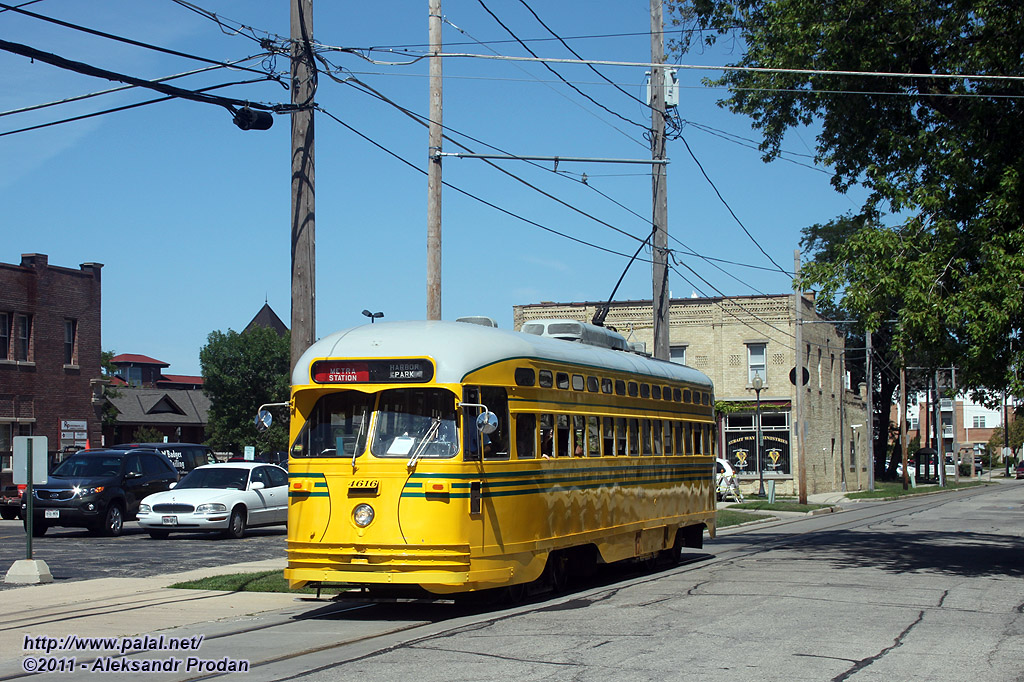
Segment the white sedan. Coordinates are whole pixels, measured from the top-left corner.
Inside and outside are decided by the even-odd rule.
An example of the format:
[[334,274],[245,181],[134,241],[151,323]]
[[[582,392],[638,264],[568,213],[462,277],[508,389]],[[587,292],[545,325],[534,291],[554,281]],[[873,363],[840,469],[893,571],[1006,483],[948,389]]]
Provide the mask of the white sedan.
[[257,462],[231,462],[201,466],[191,471],[169,490],[147,496],[142,500],[137,516],[138,523],[154,538],[163,539],[172,531],[218,531],[228,537],[243,538],[247,527],[285,524],[287,519],[288,493],[287,472],[279,466]]

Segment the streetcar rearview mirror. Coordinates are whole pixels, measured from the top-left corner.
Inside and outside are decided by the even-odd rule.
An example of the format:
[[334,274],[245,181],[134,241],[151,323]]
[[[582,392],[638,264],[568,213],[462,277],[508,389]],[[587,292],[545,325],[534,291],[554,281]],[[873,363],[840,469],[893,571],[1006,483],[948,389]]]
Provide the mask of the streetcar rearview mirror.
[[490,434],[496,431],[498,427],[498,420],[496,415],[489,411],[483,411],[477,418],[477,427],[480,432],[484,434]]
[[265,431],[270,428],[273,419],[269,410],[263,409],[259,411],[259,412],[255,422],[256,427],[258,431]]

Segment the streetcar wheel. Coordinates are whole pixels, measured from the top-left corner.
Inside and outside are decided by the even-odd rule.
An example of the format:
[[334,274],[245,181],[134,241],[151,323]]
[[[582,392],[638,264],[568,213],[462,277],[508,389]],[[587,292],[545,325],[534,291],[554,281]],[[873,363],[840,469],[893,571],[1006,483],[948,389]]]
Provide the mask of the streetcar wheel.
[[246,529],[245,509],[241,507],[236,507],[232,512],[228,527],[225,531],[225,535],[230,538],[239,539],[244,537]]
[[549,555],[545,569],[547,576],[547,581],[553,591],[557,593],[563,592],[567,589],[569,581],[569,558],[565,552],[555,552]]

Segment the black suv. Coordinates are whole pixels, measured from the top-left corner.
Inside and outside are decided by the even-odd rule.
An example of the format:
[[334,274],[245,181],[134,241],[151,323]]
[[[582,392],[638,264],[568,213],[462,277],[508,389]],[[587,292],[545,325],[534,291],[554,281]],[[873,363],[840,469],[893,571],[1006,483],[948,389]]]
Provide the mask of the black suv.
[[[143,448],[81,451],[66,459],[49,474],[47,484],[34,486],[33,515],[33,536],[43,536],[50,526],[86,527],[94,533],[115,536],[122,534],[124,522],[135,518],[141,500],[150,494],[166,490],[179,478],[177,471],[169,459],[159,451]],[[23,502],[22,515],[27,520],[27,508]]]
[[178,443],[152,442],[150,443],[135,443],[116,445],[115,449],[139,448],[154,449],[168,457],[178,471],[179,475],[183,475],[200,466],[213,463],[216,461],[213,451],[207,446],[190,443]]

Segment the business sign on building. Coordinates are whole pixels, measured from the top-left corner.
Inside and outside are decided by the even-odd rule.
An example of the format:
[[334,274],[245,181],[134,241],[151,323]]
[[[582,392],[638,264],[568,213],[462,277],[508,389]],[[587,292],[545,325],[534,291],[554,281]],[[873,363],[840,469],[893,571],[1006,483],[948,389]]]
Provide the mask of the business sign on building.
[[62,419],[60,422],[60,450],[63,451],[67,449],[82,449],[88,447],[88,425],[87,420]]

